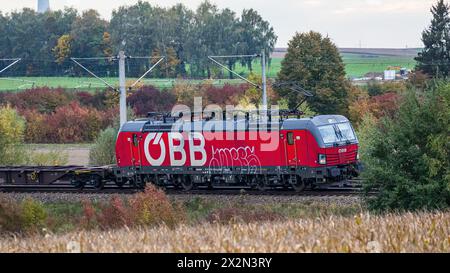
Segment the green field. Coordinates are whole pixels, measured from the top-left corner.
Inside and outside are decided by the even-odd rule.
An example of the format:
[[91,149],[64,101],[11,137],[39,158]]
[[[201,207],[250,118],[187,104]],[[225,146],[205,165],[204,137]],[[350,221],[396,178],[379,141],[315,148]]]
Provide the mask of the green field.
[[394,56],[372,55],[365,55],[359,54],[345,53],[341,55],[346,66],[346,72],[348,77],[352,78],[357,77],[361,77],[370,72],[382,72],[388,68],[388,66],[395,66],[404,67],[409,69],[413,69],[416,63],[414,57],[408,56]]
[[[96,79],[91,77],[84,77],[80,78],[70,77],[32,77],[0,78],[0,91],[16,91],[34,87],[40,87],[44,86],[53,87],[60,87],[72,89],[87,90],[103,89],[105,85]],[[349,78],[361,77],[370,72],[382,72],[390,66],[394,66],[405,67],[409,69],[414,68],[415,64],[414,58],[410,56],[369,55],[349,53],[342,54],[346,69],[346,73]],[[168,88],[172,87],[176,80],[174,79],[150,79],[143,79],[143,84],[153,85],[159,88]],[[282,58],[273,58],[270,65],[267,69],[267,76],[274,79],[281,67]],[[232,80],[225,79],[212,81],[214,85],[222,85],[226,83],[240,83],[244,81],[236,79]],[[235,69],[236,72],[244,75],[249,73],[248,69],[238,64]],[[254,61],[253,72],[257,74],[261,74],[261,66],[259,61]],[[118,78],[104,78],[108,83],[114,86],[118,85]],[[201,83],[201,80],[190,80],[191,83]],[[137,80],[129,78],[127,81]]]
[[[69,77],[23,77],[19,78],[0,78],[0,91],[18,91],[35,87],[48,87],[55,88],[59,87],[80,90],[88,90],[90,91],[98,89],[103,89],[106,85],[94,78],[90,77],[83,78]],[[152,85],[161,88],[171,88],[178,79],[145,79],[141,82],[146,85]],[[222,86],[226,83],[242,83],[241,80],[218,79],[211,82],[214,85]],[[111,85],[117,87],[118,85],[118,78],[102,78]],[[204,81],[201,80],[189,80],[191,84],[198,84]],[[131,84],[138,79],[134,78],[130,78],[126,81]]]

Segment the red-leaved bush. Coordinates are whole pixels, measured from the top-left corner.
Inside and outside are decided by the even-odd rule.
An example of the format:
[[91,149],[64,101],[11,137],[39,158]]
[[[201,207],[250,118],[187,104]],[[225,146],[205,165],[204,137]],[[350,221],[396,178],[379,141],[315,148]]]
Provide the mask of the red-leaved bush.
[[130,210],[121,197],[116,195],[111,198],[109,203],[104,203],[100,205],[100,211],[97,215],[97,221],[101,229],[119,228],[125,226],[129,226],[133,225],[132,215],[130,214]]
[[83,106],[90,107],[94,108],[98,110],[104,110],[110,107],[106,104],[107,99],[107,95],[105,91],[97,91],[94,93],[92,93],[84,91],[80,91],[75,93],[76,100]]
[[48,114],[42,114],[36,110],[24,111],[23,114],[27,121],[27,128],[25,138],[26,142],[39,143],[73,143],[92,142],[97,136],[99,132],[112,124],[114,116],[112,115],[112,111],[99,111],[93,108],[85,107],[80,106],[76,101],[69,104],[56,108],[54,113]]
[[54,89],[43,87],[44,88],[29,89],[21,92],[13,93],[8,93],[3,97],[4,102],[9,103],[13,107],[17,109],[21,112],[28,110],[34,110],[40,113],[50,113],[54,112],[56,108],[67,105],[74,100],[74,95],[61,88]]
[[138,193],[128,199],[124,199],[119,196],[113,196],[108,202],[100,203],[97,210],[90,201],[83,202],[83,215],[80,222],[83,228],[93,228],[97,227],[104,229],[119,228],[125,226],[131,227],[134,226],[150,226],[163,224],[173,228],[179,223],[186,220],[186,214],[184,208],[180,205],[172,204],[165,193],[153,185],[148,185],[144,192]]
[[144,86],[132,94],[128,97],[128,101],[137,116],[147,116],[147,112],[161,112],[170,111],[176,102],[176,98],[174,94],[169,90],[159,90],[152,86]]
[[129,201],[131,210],[135,224],[140,225],[155,225],[164,223],[166,226],[173,227],[178,223],[185,220],[184,209],[180,206],[172,204],[167,196],[164,192],[153,185],[148,185],[144,192],[134,195]]
[[216,104],[221,106],[230,105],[235,106],[239,104],[239,100],[245,93],[248,88],[248,84],[234,85],[226,84],[222,87],[211,86],[206,89],[205,94],[208,104]]

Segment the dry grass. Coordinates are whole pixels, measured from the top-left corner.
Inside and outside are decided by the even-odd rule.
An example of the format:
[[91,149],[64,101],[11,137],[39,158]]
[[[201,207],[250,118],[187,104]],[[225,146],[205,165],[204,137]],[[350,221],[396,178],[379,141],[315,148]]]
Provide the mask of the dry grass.
[[376,216],[368,214],[363,214],[352,217],[333,216],[271,222],[241,223],[232,223],[225,225],[204,223],[192,226],[188,225],[181,225],[174,229],[166,227],[160,227],[141,229],[123,229],[112,231],[85,231],[63,235],[40,235],[27,238],[6,238],[0,239],[0,252],[157,252],[450,252],[450,212],[437,212],[435,213],[419,213],[393,214]]

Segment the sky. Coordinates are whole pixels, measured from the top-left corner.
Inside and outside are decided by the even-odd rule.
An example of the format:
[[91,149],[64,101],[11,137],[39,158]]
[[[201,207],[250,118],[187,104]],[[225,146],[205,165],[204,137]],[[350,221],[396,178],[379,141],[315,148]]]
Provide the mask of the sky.
[[[229,8],[240,14],[242,10],[252,8],[258,11],[264,19],[270,22],[278,36],[277,47],[287,47],[288,42],[296,32],[301,32],[313,30],[329,36],[339,47],[388,48],[422,47],[421,32],[429,25],[431,18],[430,8],[437,0],[286,0],[209,0],[220,8]],[[79,10],[96,9],[106,19],[110,19],[112,10],[124,5],[131,5],[138,2],[138,0],[50,0],[51,9],[61,9],[68,5]],[[38,0],[0,0],[0,11],[6,13],[26,7],[36,9]],[[152,4],[166,7],[181,2],[193,10],[204,0],[146,0]]]

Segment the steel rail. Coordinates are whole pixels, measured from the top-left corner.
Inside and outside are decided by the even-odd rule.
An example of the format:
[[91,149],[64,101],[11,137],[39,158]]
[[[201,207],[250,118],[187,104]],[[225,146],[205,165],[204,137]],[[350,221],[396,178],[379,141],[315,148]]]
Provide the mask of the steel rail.
[[[281,188],[270,188],[263,191],[246,187],[232,187],[216,187],[212,189],[205,187],[200,187],[196,189],[188,191],[171,187],[167,187],[162,189],[169,195],[227,195],[231,196],[236,195],[275,196],[356,196],[365,194],[360,187],[332,187],[317,189],[309,189],[301,192],[297,192],[291,189]],[[120,187],[113,184],[106,184],[102,189],[97,189],[91,186],[86,186],[81,189],[75,187],[68,183],[63,184],[39,185],[0,185],[0,192],[17,193],[62,193],[85,194],[135,194],[144,190],[128,186]],[[370,196],[375,193],[369,193]]]

